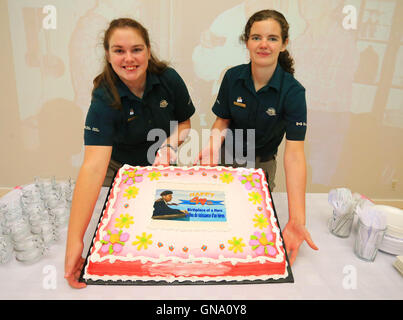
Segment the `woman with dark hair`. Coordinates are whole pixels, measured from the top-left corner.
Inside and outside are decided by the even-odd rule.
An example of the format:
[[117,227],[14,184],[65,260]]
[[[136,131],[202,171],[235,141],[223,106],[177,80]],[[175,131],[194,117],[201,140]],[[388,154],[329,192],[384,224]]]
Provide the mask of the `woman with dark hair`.
[[[290,256],[290,263],[294,263],[300,244],[306,240],[310,247],[317,250],[305,226],[305,209],[306,163],[304,151],[304,141],[306,132],[307,112],[305,97],[305,89],[294,77],[294,62],[287,49],[289,38],[289,26],[284,16],[275,10],[262,10],[252,15],[247,22],[241,39],[245,44],[250,54],[250,63],[230,68],[224,75],[216,101],[212,109],[217,118],[212,127],[209,143],[200,153],[195,163],[214,165],[230,165],[235,167],[248,165],[251,151],[255,168],[261,168],[268,173],[270,190],[275,187],[274,180],[276,169],[276,157],[279,146],[285,134],[286,138],[284,156],[284,163],[289,212],[289,220],[283,231],[283,235],[287,251]],[[247,130],[254,130],[254,139],[247,138]],[[238,133],[241,129],[243,133],[240,139]],[[246,152],[248,163],[244,157]]]
[[[84,134],[85,149],[84,160],[78,175],[71,208],[65,259],[65,277],[71,286],[78,288],[86,286],[77,280],[82,267],[83,238],[90,219],[102,185],[109,186],[116,171],[124,164],[147,166],[148,165],[168,165],[176,160],[176,148],[183,142],[190,129],[190,117],[196,112],[185,84],[177,72],[159,60],[153,55],[147,30],[137,21],[126,18],[112,20],[104,36],[105,64],[102,73],[95,78],[91,104],[86,118]],[[154,142],[147,138],[151,129],[158,129],[162,141]],[[158,151],[151,148],[154,144],[160,145]]]

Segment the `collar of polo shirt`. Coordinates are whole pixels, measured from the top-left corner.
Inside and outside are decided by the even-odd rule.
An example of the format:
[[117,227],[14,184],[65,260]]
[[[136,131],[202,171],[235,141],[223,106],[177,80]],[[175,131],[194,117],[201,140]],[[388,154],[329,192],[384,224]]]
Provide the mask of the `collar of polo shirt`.
[[[268,84],[259,90],[260,91],[267,91],[269,87],[276,89],[278,91],[280,90],[281,84],[282,75],[284,72],[283,68],[281,67],[279,63],[278,62],[275,71]],[[244,80],[249,89],[253,88],[252,92],[254,91],[254,87],[252,78],[251,69],[251,63],[247,64],[245,67],[239,75],[238,79],[243,80]]]
[[[160,80],[159,80],[158,76],[148,71],[147,70],[146,85],[143,96],[144,97],[147,93],[151,91],[154,85],[160,84]],[[120,97],[128,97],[133,96],[133,94],[127,86],[126,86],[119,78],[116,86]]]

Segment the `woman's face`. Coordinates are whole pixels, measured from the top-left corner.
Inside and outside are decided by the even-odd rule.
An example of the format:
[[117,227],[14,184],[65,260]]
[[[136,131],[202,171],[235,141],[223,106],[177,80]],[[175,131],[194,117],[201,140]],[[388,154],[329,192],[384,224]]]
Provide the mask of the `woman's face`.
[[247,48],[249,51],[251,61],[253,66],[264,67],[275,66],[277,63],[279,53],[285,50],[288,43],[288,38],[285,43],[282,41],[280,24],[275,20],[270,18],[266,20],[254,22],[251,28],[249,37],[246,44]]
[[109,39],[109,49],[107,53],[107,58],[113,69],[122,81],[130,88],[134,86],[141,86],[145,83],[146,77],[146,73],[150,56],[150,51],[140,33],[135,29],[127,27],[128,28],[121,28],[114,30]]

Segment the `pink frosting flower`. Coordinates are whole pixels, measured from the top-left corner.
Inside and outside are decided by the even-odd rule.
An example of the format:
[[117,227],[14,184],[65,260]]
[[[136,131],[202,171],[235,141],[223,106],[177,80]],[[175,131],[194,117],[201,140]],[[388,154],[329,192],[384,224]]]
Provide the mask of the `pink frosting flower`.
[[137,183],[142,181],[143,179],[143,172],[137,171],[137,169],[133,169],[133,170],[130,169],[123,172],[122,180],[123,178],[123,183],[126,183],[127,185],[131,185],[137,182]]
[[263,231],[262,233],[257,231],[252,235],[251,235],[250,239],[249,244],[257,255],[264,255],[275,256],[276,254],[276,249],[274,248],[273,237],[272,233],[265,234]]
[[251,174],[247,175],[243,175],[239,176],[239,179],[242,184],[244,184],[247,190],[251,190],[253,188],[259,188],[260,186],[259,180],[260,176],[257,174]]
[[113,253],[118,253],[122,250],[125,243],[129,238],[129,233],[123,232],[123,230],[119,230],[115,229],[112,231],[108,230],[106,235],[104,237],[100,242],[103,244],[101,248],[101,252],[106,253],[112,254]]

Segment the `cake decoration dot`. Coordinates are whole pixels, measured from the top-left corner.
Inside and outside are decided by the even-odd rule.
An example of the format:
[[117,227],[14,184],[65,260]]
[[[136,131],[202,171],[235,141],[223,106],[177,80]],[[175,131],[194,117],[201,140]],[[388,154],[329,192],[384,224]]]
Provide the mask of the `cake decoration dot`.
[[208,250],[207,249],[207,246],[205,245],[204,245],[200,248],[204,251]]

